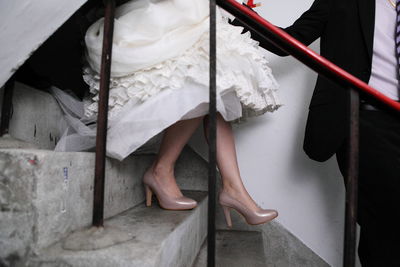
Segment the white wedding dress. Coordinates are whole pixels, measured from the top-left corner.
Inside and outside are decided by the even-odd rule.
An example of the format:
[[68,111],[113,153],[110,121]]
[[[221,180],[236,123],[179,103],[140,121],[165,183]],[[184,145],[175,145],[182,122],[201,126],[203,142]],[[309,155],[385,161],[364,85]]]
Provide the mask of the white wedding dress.
[[[117,8],[116,14],[113,45],[107,145],[107,155],[120,160],[126,157],[164,129],[178,121],[202,116],[208,113],[209,91],[209,4],[207,0],[133,0]],[[243,28],[229,25],[227,13],[217,10],[217,109],[227,122],[276,110],[280,105],[276,92],[278,87],[265,58],[256,41],[252,40],[249,33],[242,34]],[[84,70],[84,78],[90,87],[90,95],[82,102],[59,90],[54,88],[53,93],[63,109],[69,125],[56,147],[57,151],[73,151],[90,149],[94,146],[97,109],[99,85],[99,76],[104,20],[100,19],[89,28],[86,34],[87,59],[88,65]]]

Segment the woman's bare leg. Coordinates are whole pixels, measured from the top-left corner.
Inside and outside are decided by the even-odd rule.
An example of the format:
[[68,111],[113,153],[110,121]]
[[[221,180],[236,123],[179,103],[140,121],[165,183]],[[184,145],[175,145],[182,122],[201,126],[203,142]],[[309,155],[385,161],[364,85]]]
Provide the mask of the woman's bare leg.
[[185,145],[194,132],[202,121],[203,117],[200,117],[192,119],[179,121],[166,129],[162,140],[159,152],[151,168],[152,168],[153,176],[168,194],[172,197],[180,197],[182,194],[176,183],[174,173],[174,168],[176,161]]
[[257,205],[251,197],[245,188],[241,178],[237,160],[234,137],[230,123],[225,121],[219,113],[217,116],[217,161],[223,184],[223,191],[227,192],[228,194],[247,206],[250,210],[256,210],[258,209]]

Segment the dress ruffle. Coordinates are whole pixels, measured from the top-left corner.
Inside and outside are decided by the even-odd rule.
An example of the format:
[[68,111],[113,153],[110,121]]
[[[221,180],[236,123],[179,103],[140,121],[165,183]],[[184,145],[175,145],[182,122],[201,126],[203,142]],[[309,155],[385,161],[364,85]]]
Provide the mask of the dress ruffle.
[[[250,32],[242,34],[243,28],[230,25],[226,19],[220,18],[217,24],[217,91],[221,96],[228,91],[234,90],[241,103],[244,110],[243,115],[248,116],[260,115],[268,111],[273,111],[281,106],[277,93],[278,85],[272,74],[263,53],[258,47],[258,43],[250,38]],[[109,102],[109,119],[114,118],[128,101],[132,99],[143,102],[167,89],[178,90],[185,90],[184,86],[185,82],[194,82],[208,90],[209,74],[209,33],[205,32],[193,46],[178,57],[166,60],[152,67],[140,70],[130,75],[111,78]],[[90,87],[90,96],[84,100],[85,116],[90,117],[97,115],[99,84],[100,76],[91,68],[87,66],[84,70],[84,79]]]
[[[117,9],[115,25],[109,99],[109,116],[107,134],[107,156],[122,160],[133,152],[155,151],[156,146],[147,146],[150,140],[178,121],[204,116],[209,112],[209,34],[208,0],[203,0],[144,0],[140,1],[130,1]],[[228,18],[217,8],[217,110],[226,121],[239,121],[244,118],[275,110],[281,106],[277,93],[278,85],[257,42],[250,38],[250,33],[242,34],[243,28],[234,26],[228,23]],[[95,147],[96,123],[99,95],[99,71],[101,59],[102,19],[90,27],[86,35],[87,60],[88,65],[84,70],[84,79],[90,88],[90,94],[82,102],[54,87],[52,92],[63,108],[69,126],[65,130],[64,134],[56,146],[56,151],[72,151],[87,150]],[[138,30],[130,25],[142,25]]]

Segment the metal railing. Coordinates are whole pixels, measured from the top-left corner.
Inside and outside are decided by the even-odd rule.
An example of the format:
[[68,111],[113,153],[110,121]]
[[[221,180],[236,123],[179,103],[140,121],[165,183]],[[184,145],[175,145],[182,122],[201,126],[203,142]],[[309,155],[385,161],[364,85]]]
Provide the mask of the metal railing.
[[217,177],[216,172],[216,143],[217,133],[216,126],[217,128],[216,109],[216,56],[216,0],[210,0],[210,64],[209,77],[210,75],[209,94],[210,101],[209,108],[209,125],[208,129],[209,133],[209,168],[208,191],[208,227],[207,250],[207,262],[208,266],[215,266],[216,225],[215,221],[216,215],[216,181]]
[[106,146],[107,131],[108,111],[109,90],[110,84],[111,61],[112,55],[112,47],[115,11],[115,0],[104,0],[105,6],[105,13],[103,34],[103,44],[101,61],[100,78],[99,100],[98,105],[97,133],[96,138],[95,176],[94,187],[93,219],[92,224],[97,227],[102,227],[104,219],[104,203],[105,181],[105,168]]
[[[360,80],[319,55],[291,36],[282,30],[276,27],[246,7],[233,0],[217,0],[217,4],[233,15],[246,26],[256,32],[263,38],[267,40],[282,50],[291,55],[318,73],[330,79],[335,82],[351,89],[350,94],[350,116],[348,154],[348,159],[346,195],[345,230],[343,267],[355,266],[356,250],[356,231],[357,209],[358,179],[359,130],[359,95],[358,91],[365,93],[390,108],[396,111],[400,111],[400,103],[389,98]],[[215,266],[209,263],[208,267]]]

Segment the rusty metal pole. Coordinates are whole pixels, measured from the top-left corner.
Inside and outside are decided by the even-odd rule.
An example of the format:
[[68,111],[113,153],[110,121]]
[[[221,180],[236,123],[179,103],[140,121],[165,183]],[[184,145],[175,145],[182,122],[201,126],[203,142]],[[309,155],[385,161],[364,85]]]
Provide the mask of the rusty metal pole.
[[208,218],[207,261],[207,267],[215,267],[215,256],[216,228],[215,224],[216,210],[216,144],[217,133],[216,128],[217,123],[216,114],[216,43],[216,0],[210,0],[210,73],[209,71],[210,79],[210,93],[209,118],[209,170],[208,193]]
[[105,180],[105,168],[106,146],[107,130],[108,108],[109,89],[110,83],[111,62],[112,50],[113,30],[114,26],[115,4],[115,0],[104,0],[105,4],[104,32],[100,76],[100,86],[98,108],[97,133],[96,142],[95,174],[94,189],[93,216],[93,220],[92,222],[93,226],[99,227],[103,226],[104,214],[104,202]]
[[356,90],[352,89],[350,91],[350,131],[348,151],[348,164],[346,186],[346,203],[345,226],[344,251],[343,267],[355,267],[356,251],[356,238],[357,234],[356,230],[357,214],[358,192],[358,180],[359,158],[359,94]]
[[9,133],[9,124],[11,116],[12,108],[12,101],[14,88],[15,80],[13,75],[6,83],[4,87],[4,91],[2,105],[1,119],[0,126],[0,137],[4,135]]

